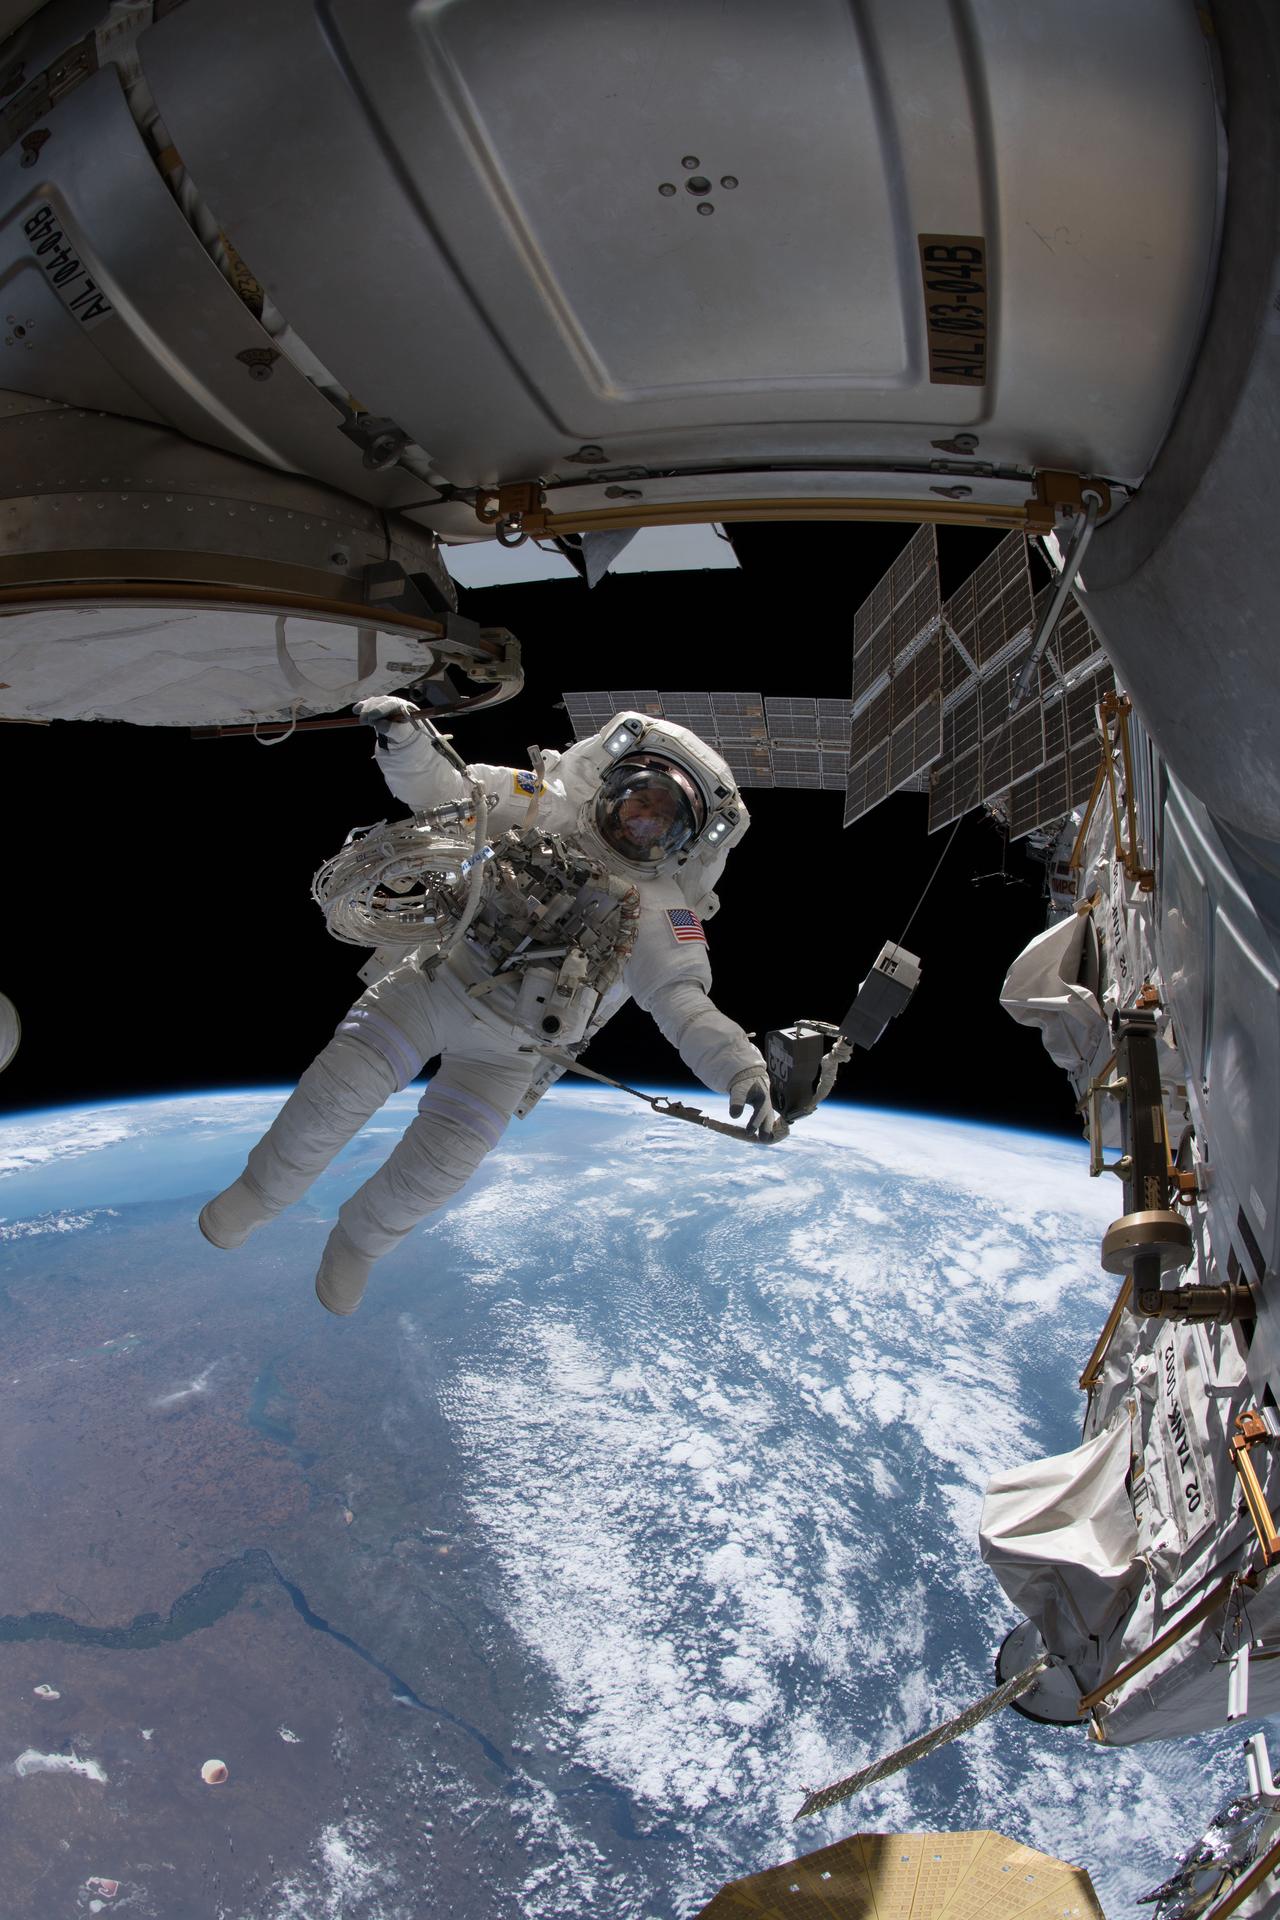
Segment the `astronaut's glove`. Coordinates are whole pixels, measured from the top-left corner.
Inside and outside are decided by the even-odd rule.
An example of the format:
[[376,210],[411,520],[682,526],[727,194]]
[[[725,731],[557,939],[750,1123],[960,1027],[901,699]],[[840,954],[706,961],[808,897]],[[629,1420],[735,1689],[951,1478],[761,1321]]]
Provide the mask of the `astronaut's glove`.
[[367,698],[355,704],[352,710],[357,718],[374,729],[381,743],[391,745],[399,744],[409,737],[417,710],[410,702],[398,696],[384,695]]
[[746,1130],[766,1140],[782,1137],[786,1130],[772,1105],[767,1077],[759,1068],[751,1067],[736,1075],[729,1088],[730,1118],[737,1119],[747,1105],[752,1111]]

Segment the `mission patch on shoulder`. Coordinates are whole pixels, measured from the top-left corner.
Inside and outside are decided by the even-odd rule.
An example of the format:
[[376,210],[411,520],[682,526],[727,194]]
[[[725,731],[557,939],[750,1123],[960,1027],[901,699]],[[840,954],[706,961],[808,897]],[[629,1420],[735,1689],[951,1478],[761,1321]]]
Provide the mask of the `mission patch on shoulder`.
[[533,772],[522,770],[512,770],[512,794],[530,798],[545,792],[545,782],[539,780]]

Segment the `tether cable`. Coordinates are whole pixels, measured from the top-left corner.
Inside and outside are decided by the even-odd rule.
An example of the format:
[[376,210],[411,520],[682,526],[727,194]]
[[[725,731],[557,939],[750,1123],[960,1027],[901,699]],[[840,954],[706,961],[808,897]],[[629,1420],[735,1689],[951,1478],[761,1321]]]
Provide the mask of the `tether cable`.
[[698,1109],[663,1095],[650,1095],[627,1083],[582,1065],[575,1055],[547,1044],[533,1043],[521,1050],[539,1054],[562,1069],[623,1092],[646,1103],[660,1117],[678,1119],[754,1145],[769,1145],[785,1138],[789,1129],[783,1121],[777,1130],[767,1135],[744,1126],[716,1120]]

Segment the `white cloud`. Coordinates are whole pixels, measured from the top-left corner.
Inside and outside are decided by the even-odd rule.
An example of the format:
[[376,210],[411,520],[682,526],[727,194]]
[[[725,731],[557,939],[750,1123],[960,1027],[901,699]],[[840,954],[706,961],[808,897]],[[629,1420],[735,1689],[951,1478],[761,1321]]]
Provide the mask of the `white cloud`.
[[[513,1707],[515,1743],[583,1769],[635,1812],[646,1839],[662,1823],[688,1884],[704,1888],[850,1830],[848,1812],[806,1832],[790,1826],[803,1784],[820,1784],[918,1732],[986,1688],[994,1647],[1013,1616],[974,1549],[982,1486],[993,1469],[1073,1443],[1070,1383],[1113,1288],[1097,1268],[1098,1238],[1115,1208],[1073,1145],[921,1117],[830,1106],[768,1154],[656,1118],[618,1093],[557,1089],[414,1247],[465,1302],[443,1358],[436,1312],[396,1323],[411,1391],[396,1412],[408,1434],[440,1383],[485,1579],[529,1665],[528,1720]],[[1109,1909],[1155,1880],[1207,1814],[1205,1772],[1236,1740],[1111,1754],[1005,1716],[853,1809],[858,1826],[998,1823],[1054,1853],[1087,1852]],[[650,1852],[600,1835],[572,1795],[519,1770],[502,1805],[529,1856],[518,1909],[535,1920],[651,1911]],[[222,1148],[266,1124],[281,1096],[247,1093],[10,1122],[0,1128],[0,1166],[13,1173],[113,1149],[131,1166],[179,1129]],[[413,1915],[420,1889],[396,1890],[393,1846],[370,1821],[352,1817],[317,1831],[307,1862],[276,1888],[272,1920]],[[210,1390],[214,1364],[187,1346],[149,1386],[165,1407]],[[13,1771],[68,1770],[105,1778],[97,1762],[27,1750]],[[13,1237],[86,1230],[69,1204],[14,1227]],[[318,1213],[331,1214],[337,1184],[297,1224],[298,1258],[313,1257]],[[389,1102],[378,1130],[397,1133],[417,1105],[414,1090]]]
[[0,1178],[26,1172],[55,1161],[92,1153],[135,1136],[139,1130],[135,1107],[98,1110],[87,1110],[9,1121],[0,1126]]
[[102,1784],[108,1784],[108,1776],[98,1761],[60,1753],[47,1754],[30,1748],[20,1753],[13,1763],[13,1771],[20,1778],[43,1773],[61,1773],[72,1774]]
[[103,1217],[119,1217],[115,1208],[94,1208],[79,1212],[46,1213],[29,1218],[10,1221],[0,1218],[0,1242],[34,1238],[49,1235],[62,1235],[81,1232],[91,1228]]

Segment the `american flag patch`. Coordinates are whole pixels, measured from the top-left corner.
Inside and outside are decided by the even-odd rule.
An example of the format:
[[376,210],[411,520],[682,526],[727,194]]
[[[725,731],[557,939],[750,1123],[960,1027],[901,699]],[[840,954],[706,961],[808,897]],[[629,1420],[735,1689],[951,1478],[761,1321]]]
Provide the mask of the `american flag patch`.
[[686,908],[674,909],[666,909],[666,914],[674,939],[678,942],[700,942],[707,945],[705,932],[701,922],[693,912]]

